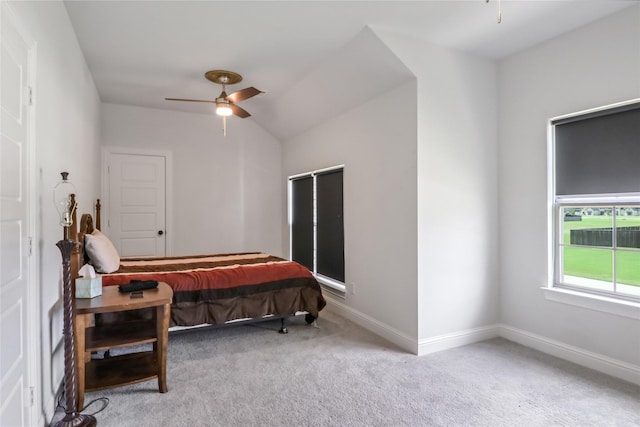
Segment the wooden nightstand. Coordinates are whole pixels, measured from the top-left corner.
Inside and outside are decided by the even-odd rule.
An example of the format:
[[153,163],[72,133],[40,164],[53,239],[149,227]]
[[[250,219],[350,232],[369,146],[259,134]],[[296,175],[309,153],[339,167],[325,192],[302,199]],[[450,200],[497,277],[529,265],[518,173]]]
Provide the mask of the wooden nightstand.
[[[78,410],[83,408],[85,391],[92,391],[125,385],[157,378],[160,393],[167,392],[166,373],[167,344],[170,309],[173,293],[171,288],[165,283],[160,282],[157,288],[144,290],[142,298],[131,298],[130,293],[121,293],[116,285],[103,287],[102,295],[91,299],[76,299],[74,322],[76,342],[76,353],[78,393]],[[92,318],[94,314],[119,312],[154,307],[152,319],[121,322],[99,326],[93,325]],[[152,342],[153,346],[152,351],[143,351],[124,355],[92,360],[91,352],[126,347]]]

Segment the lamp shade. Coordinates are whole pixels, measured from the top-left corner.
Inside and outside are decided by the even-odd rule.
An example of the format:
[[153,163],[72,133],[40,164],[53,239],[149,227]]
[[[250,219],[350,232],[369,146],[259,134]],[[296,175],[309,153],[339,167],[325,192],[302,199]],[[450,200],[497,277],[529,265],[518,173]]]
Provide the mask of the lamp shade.
[[60,225],[67,228],[73,224],[72,216],[72,212],[75,206],[72,206],[71,195],[75,193],[75,187],[68,179],[68,172],[61,172],[62,180],[58,182],[54,188],[53,198],[54,204],[60,217]]

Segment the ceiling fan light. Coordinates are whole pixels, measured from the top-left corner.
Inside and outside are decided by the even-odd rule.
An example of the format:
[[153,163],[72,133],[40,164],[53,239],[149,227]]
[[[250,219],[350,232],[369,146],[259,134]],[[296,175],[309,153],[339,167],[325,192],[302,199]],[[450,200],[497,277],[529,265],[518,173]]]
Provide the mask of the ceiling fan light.
[[229,116],[233,114],[232,110],[230,106],[226,104],[222,104],[217,106],[216,107],[216,114],[220,116]]

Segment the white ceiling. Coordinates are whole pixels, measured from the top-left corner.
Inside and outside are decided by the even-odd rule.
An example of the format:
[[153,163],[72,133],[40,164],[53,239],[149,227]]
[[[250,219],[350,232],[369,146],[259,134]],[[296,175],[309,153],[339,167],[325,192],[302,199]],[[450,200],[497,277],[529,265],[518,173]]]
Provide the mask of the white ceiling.
[[[627,7],[637,4],[639,0],[537,0],[527,1],[501,0],[439,1],[234,1],[65,1],[66,7],[103,102],[212,114],[213,104],[206,104],[164,101],[165,97],[188,98],[213,100],[222,89],[204,79],[203,74],[210,69],[227,69],[243,74],[244,81],[229,88],[228,93],[251,85],[267,92],[239,104],[254,115],[250,117],[281,139],[302,131],[304,126],[290,126],[283,120],[276,124],[273,113],[279,100],[287,100],[289,111],[312,110],[309,114],[319,114],[311,107],[322,100],[321,92],[310,88],[310,75],[323,80],[322,89],[333,88],[345,95],[359,83],[350,75],[346,79],[340,66],[327,66],[329,59],[342,57],[363,38],[371,38],[377,29],[396,32],[448,47],[495,59],[502,58]],[[391,64],[392,78],[406,74],[401,68]],[[306,90],[292,99],[291,88],[297,86]],[[502,11],[502,23],[497,23],[498,6]]]

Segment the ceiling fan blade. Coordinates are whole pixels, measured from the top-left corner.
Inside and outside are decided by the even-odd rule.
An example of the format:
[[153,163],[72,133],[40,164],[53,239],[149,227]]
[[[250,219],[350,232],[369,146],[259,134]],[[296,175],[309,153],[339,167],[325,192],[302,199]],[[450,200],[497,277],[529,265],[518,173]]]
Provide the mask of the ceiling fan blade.
[[172,98],[165,98],[165,100],[174,101],[179,101],[196,102],[211,103],[215,103],[215,101],[205,100],[188,99]]
[[253,87],[249,87],[232,93],[225,98],[232,102],[236,103],[265,92],[263,92]]
[[238,106],[234,104],[229,105],[232,110],[233,114],[241,118],[246,118],[251,116],[247,111]]

